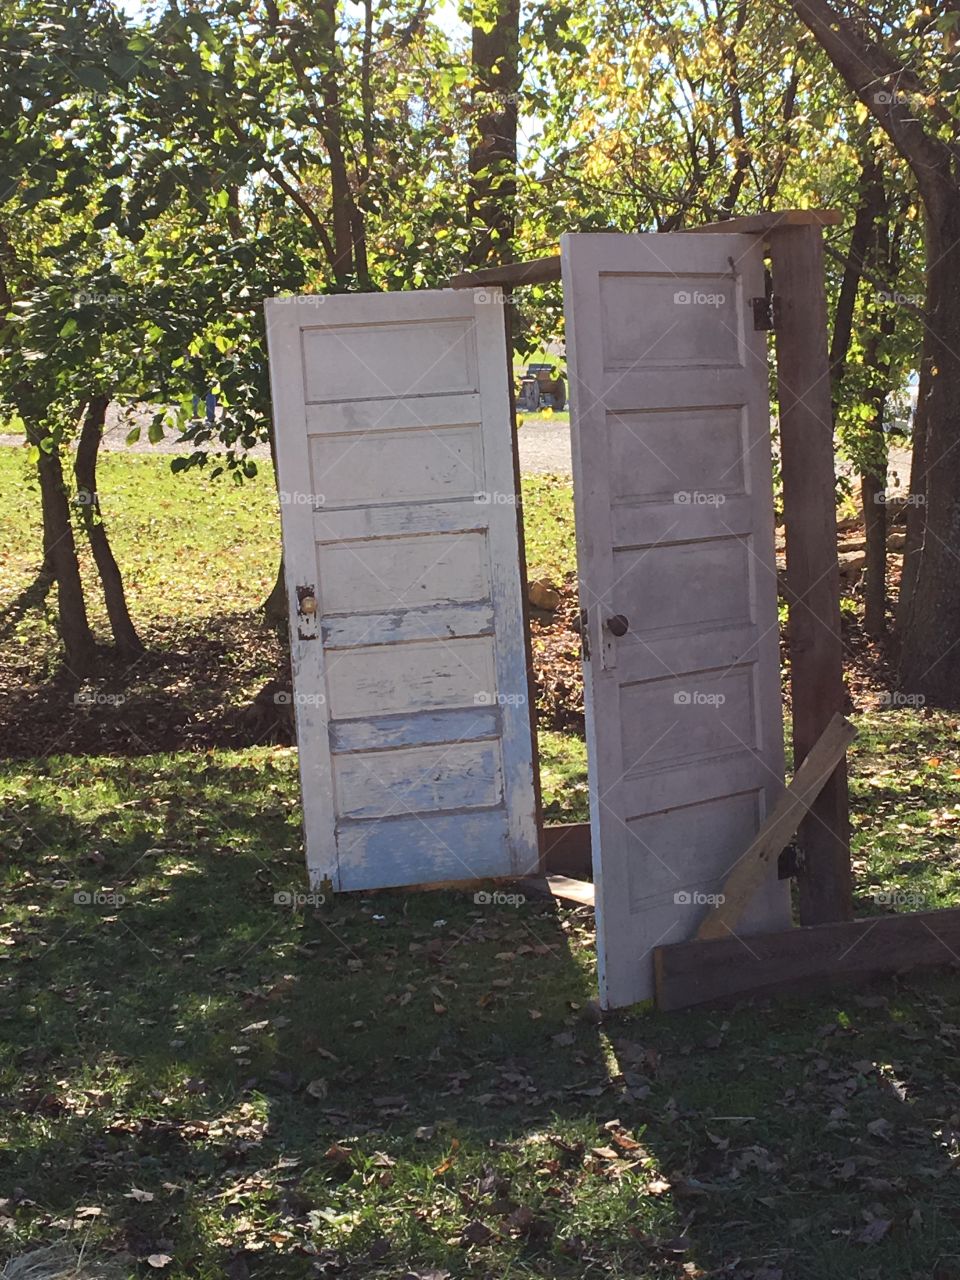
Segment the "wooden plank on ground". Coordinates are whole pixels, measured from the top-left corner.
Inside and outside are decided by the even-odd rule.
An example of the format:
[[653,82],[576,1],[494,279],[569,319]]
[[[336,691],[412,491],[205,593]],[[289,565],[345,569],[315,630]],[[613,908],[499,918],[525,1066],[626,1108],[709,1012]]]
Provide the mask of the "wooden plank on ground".
[[[844,708],[837,552],[834,448],[827,338],[828,323],[824,281],[822,233],[819,225],[781,226],[771,232],[769,241],[776,311],[775,321],[786,556],[786,585],[792,697],[794,761],[798,768],[833,716]],[[799,832],[805,862],[797,881],[800,922],[808,926],[853,918],[846,769],[842,762],[819,794]]]
[[583,905],[594,906],[594,887],[592,883],[560,875],[549,875],[545,877],[529,877],[518,881],[520,887],[538,896],[558,898]]
[[548,825],[543,827],[541,832],[542,854],[545,873],[558,874],[582,880],[589,879],[592,873],[590,830],[589,821],[580,823]]
[[482,289],[488,286],[501,286],[505,288],[556,281],[561,278],[560,255],[551,255],[521,263],[506,264],[470,271],[453,276],[446,282],[448,287],[459,289],[469,288]]
[[737,998],[812,989],[838,982],[865,981],[914,969],[960,965],[960,907],[946,910],[881,917],[792,929],[784,932],[688,942],[657,948],[654,953],[658,1007],[667,1011],[703,1004],[727,1002]]
[[689,232],[752,233],[765,233],[776,228],[786,227],[835,225],[842,221],[842,211],[833,209],[791,209],[744,216],[680,229]]
[[724,882],[721,889],[722,901],[712,908],[703,921],[696,935],[698,939],[722,938],[732,931],[753,895],[766,876],[771,865],[794,835],[813,802],[844,756],[857,730],[837,712],[798,769],[796,774],[761,827],[757,835]]

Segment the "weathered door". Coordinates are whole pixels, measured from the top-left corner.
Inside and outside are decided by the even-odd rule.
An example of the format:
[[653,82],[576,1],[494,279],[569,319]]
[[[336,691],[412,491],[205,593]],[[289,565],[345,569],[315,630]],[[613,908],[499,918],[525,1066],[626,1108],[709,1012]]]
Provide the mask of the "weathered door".
[[[756,237],[719,234],[573,234],[562,238],[579,572],[588,651],[585,669],[601,1003],[615,1008],[653,995],[652,948],[692,937],[727,871],[742,854],[784,784],[776,584],[765,336],[754,329],[751,299],[765,293],[761,249]],[[743,934],[789,924],[788,888],[772,874],[743,923]]]
[[532,744],[521,600],[518,525],[502,305],[500,292],[425,291],[268,301],[266,309],[292,649],[293,681],[309,874],[314,885],[327,877],[343,890],[524,874],[537,866]]

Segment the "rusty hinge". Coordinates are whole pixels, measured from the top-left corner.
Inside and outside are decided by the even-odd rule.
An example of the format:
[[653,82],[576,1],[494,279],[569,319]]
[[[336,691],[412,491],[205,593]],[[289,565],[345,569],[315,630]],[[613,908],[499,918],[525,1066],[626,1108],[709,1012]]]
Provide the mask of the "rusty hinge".
[[583,661],[589,661],[590,655],[588,613],[586,609],[581,607],[578,618],[574,621],[573,628],[580,636],[581,644],[581,652]]
[[776,310],[772,279],[769,269],[765,269],[765,292],[763,296],[751,298],[750,302],[753,312],[753,326],[755,331],[770,331],[776,329]]

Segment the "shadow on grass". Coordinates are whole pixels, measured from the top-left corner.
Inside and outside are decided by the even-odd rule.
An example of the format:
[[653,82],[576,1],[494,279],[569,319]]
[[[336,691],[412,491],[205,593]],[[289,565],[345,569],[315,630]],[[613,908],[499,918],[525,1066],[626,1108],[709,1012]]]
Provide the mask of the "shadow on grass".
[[761,1277],[948,1276],[959,1224],[956,1199],[958,980],[930,979],[908,990],[720,1014],[594,1016],[590,916],[546,902],[479,905],[469,893],[347,895],[321,904],[285,901],[303,893],[293,753],[264,751],[124,759],[42,761],[0,772],[7,836],[5,923],[2,1173],[10,1253],[34,1241],[89,1237],[88,1249],[130,1258],[131,1274],[149,1274],[148,1255],[170,1255],[162,1273],[172,1277],[448,1276],[657,1277],[716,1274]]

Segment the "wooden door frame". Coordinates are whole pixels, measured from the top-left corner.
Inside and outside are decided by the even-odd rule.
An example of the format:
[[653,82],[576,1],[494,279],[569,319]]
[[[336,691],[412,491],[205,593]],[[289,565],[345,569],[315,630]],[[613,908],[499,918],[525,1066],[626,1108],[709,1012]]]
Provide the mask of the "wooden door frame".
[[[840,210],[789,210],[737,218],[685,229],[692,232],[754,234],[762,239],[770,264],[773,286],[771,298],[753,300],[757,326],[772,329],[775,334],[787,565],[788,632],[790,637],[794,764],[795,770],[844,703],[837,552],[833,423],[827,344],[828,321],[823,268],[822,228],[842,221]],[[797,929],[786,934],[752,935],[750,944],[762,943],[775,954],[804,954],[815,981],[823,979],[828,950],[817,967],[819,931],[841,925],[859,932],[864,922],[853,922],[846,765],[841,761],[803,822],[799,838],[805,857],[793,871],[798,881],[800,925],[809,945],[796,949]],[[452,288],[515,287],[561,280],[559,254],[534,260],[459,274],[446,282]],[[554,842],[544,837],[545,869],[569,872],[570,863],[584,867],[584,849],[576,836],[563,835]],[[698,940],[658,949],[660,954],[675,952],[691,973],[716,967],[720,953],[701,950],[734,941],[719,942]],[[692,1002],[686,995],[672,992],[665,1003],[674,1008]],[[796,975],[787,974],[772,985],[796,984]],[[742,995],[751,985],[741,976],[735,994]],[[721,999],[714,982],[703,999]],[[551,844],[561,857],[551,857]]]

